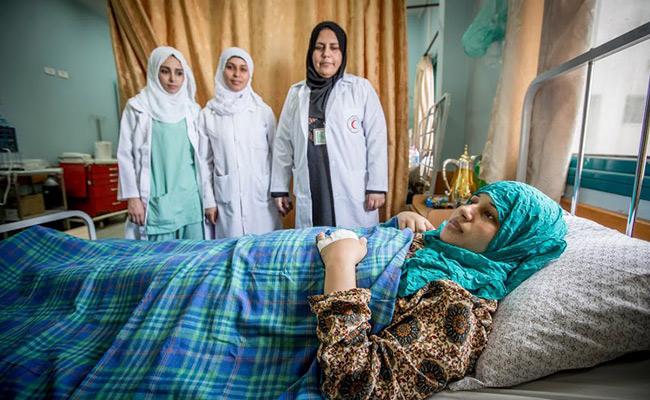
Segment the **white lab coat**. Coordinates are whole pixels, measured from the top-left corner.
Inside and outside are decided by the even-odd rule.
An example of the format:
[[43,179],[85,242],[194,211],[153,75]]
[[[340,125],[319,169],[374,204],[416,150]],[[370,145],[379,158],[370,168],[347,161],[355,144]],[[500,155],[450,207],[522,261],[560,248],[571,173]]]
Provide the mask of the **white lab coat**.
[[[117,155],[119,169],[118,200],[126,200],[130,198],[138,197],[143,201],[147,214],[150,192],[151,166],[151,147],[152,117],[147,113],[134,107],[133,103],[129,99],[122,115]],[[195,172],[197,176],[197,185],[201,191],[200,161],[198,155],[199,136],[196,127],[196,116],[189,113],[185,118],[187,125],[187,134],[194,151]],[[125,238],[130,239],[147,240],[146,226],[140,226],[132,222],[127,218],[125,225]],[[206,226],[204,222],[204,232],[206,232]]]
[[[376,226],[379,222],[378,210],[367,212],[364,207],[366,190],[386,192],[388,187],[387,164],[387,138],[385,117],[377,94],[368,80],[349,74],[345,74],[334,86],[329,96],[325,113],[326,144],[329,158],[336,223],[338,227],[351,228]],[[284,104],[277,131],[274,146],[271,191],[288,193],[292,175],[293,179],[293,192],[296,198],[296,228],[312,227],[312,210],[307,153],[310,89],[304,80],[291,87]]]
[[202,165],[204,208],[217,207],[218,215],[214,230],[215,238],[238,237],[247,234],[260,234],[282,228],[282,221],[270,193],[271,156],[276,124],[275,116],[269,106],[255,99],[246,110],[230,115],[220,115],[208,107],[202,110],[199,117],[200,153]]

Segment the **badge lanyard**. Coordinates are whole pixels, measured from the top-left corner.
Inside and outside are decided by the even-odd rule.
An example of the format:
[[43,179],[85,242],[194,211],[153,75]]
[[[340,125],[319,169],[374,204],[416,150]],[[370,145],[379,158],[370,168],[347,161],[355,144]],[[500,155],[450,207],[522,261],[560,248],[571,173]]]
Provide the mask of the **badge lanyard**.
[[325,145],[326,143],[326,131],[324,127],[322,128],[314,128],[309,134],[309,138],[316,146]]

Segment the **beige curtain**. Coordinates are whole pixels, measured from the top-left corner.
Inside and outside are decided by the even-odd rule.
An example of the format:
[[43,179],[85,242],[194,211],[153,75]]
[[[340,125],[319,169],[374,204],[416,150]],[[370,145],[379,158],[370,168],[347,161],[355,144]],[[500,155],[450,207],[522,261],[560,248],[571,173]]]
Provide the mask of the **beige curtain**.
[[[582,116],[584,93],[586,85],[586,66],[546,83],[540,87],[533,105],[531,124],[529,155],[526,181],[557,201],[561,198],[565,190],[567,173],[570,162],[572,141],[575,135],[579,135]],[[591,43],[591,35],[594,24],[596,0],[554,0],[546,2],[539,63],[539,74],[543,73],[589,50]]]
[[[518,156],[522,106],[525,93],[531,81],[538,75],[585,52],[589,48],[596,0],[510,0],[509,5],[507,30],[502,69],[492,112],[492,118],[483,155],[481,177],[488,182],[507,179],[515,179]],[[558,201],[564,191],[566,175],[570,159],[570,147],[581,117],[582,99],[584,88],[584,71],[580,70],[547,83],[540,88],[534,101],[531,124],[529,155],[526,181]]]
[[435,103],[434,92],[434,76],[433,65],[429,56],[425,54],[416,66],[416,74],[413,99],[414,114],[413,127],[413,137],[412,143],[421,150],[424,148],[431,148],[432,143],[428,143],[420,144],[420,137],[422,133],[420,131],[420,122]]
[[[278,118],[290,85],[306,78],[306,55],[310,32],[319,21],[334,20],[344,28],[348,36],[348,61],[346,71],[370,80],[378,94],[386,116],[388,129],[389,187],[386,204],[379,213],[384,220],[402,210],[406,199],[408,167],[408,92],[406,7],[405,0],[382,1],[378,0],[344,1],[292,0],[107,0],[114,53],[117,67],[121,106],[144,86],[146,81],[146,65],[149,53],[159,45],[173,46],[183,53],[194,73],[197,84],[197,100],[202,107],[213,94],[213,79],[221,51],[231,46],[239,46],[249,51],[256,65],[252,84],[255,90],[272,108]],[[285,220],[285,227],[293,227],[293,216]]]
[[481,178],[488,182],[494,182],[502,180],[514,180],[516,176],[522,110],[525,93],[530,83],[537,75],[539,47],[542,25],[544,5],[543,0],[510,0],[508,6],[508,17],[501,72],[497,86],[487,138],[481,162]]

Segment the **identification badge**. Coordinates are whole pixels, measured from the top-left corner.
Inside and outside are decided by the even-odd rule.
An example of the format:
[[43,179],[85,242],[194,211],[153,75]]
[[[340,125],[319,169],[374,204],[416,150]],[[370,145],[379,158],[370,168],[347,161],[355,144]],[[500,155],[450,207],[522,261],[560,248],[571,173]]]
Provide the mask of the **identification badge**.
[[326,143],[326,137],[325,128],[317,128],[313,129],[313,141],[314,145],[325,145]]

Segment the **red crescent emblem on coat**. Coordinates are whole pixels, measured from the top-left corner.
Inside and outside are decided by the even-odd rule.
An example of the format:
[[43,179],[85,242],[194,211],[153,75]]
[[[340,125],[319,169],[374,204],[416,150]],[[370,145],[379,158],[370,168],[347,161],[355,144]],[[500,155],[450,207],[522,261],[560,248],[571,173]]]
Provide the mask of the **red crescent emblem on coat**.
[[352,133],[356,133],[359,131],[360,123],[358,116],[354,115],[348,119],[347,124],[348,130]]

